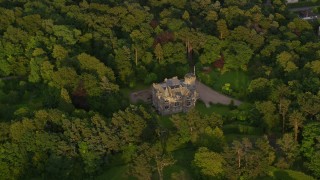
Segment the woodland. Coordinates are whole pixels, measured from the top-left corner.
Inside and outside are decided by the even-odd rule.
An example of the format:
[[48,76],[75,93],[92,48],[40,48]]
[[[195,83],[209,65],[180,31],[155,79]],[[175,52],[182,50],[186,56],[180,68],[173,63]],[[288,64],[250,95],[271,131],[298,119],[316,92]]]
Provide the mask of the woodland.
[[[320,43],[318,34],[319,20],[306,21],[289,11],[285,0],[219,0],[32,0],[0,0],[0,179],[106,179],[110,180],[127,179],[147,180],[152,179],[174,179],[178,180],[201,179],[262,179],[303,180],[320,179]],[[199,100],[196,107],[187,113],[181,113],[168,116],[159,116],[151,105],[143,102],[133,103],[129,100],[130,93],[150,87],[152,83],[175,76],[182,78],[195,67],[197,79],[213,89],[243,102],[240,106],[213,104],[208,108]]]

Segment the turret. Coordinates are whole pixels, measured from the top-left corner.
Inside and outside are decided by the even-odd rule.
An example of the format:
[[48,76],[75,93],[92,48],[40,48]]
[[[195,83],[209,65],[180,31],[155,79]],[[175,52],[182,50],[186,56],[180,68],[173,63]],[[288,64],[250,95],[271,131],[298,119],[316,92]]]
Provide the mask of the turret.
[[193,73],[189,73],[185,75],[184,78],[184,84],[185,84],[190,87],[193,88],[195,88],[196,78],[196,77]]

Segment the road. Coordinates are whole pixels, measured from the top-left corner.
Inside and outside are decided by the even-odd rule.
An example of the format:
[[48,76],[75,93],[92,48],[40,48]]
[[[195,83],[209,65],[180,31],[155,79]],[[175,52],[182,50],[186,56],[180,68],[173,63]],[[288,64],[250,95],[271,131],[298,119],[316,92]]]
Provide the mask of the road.
[[294,12],[305,11],[311,10],[316,7],[320,7],[318,6],[310,6],[306,7],[294,8],[289,8],[289,10]]
[[205,104],[208,108],[210,105],[211,104],[216,104],[221,103],[219,104],[229,105],[232,100],[234,101],[234,105],[238,105],[237,106],[241,104],[241,101],[231,98],[216,91],[207,86],[202,83],[198,81],[196,81],[196,90],[198,91],[200,98]]

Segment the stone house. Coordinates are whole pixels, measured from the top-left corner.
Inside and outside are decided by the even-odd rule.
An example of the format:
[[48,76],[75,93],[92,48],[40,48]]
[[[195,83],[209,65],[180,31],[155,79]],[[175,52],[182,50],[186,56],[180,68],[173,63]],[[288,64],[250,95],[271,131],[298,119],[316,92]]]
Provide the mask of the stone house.
[[195,106],[196,102],[199,97],[199,95],[196,90],[196,79],[195,74],[189,73],[185,75],[184,80],[180,80],[176,77],[169,79],[165,79],[163,83],[154,83],[152,87],[152,103],[155,108],[158,112],[158,113],[162,115],[166,115],[181,112],[187,112],[191,108]]

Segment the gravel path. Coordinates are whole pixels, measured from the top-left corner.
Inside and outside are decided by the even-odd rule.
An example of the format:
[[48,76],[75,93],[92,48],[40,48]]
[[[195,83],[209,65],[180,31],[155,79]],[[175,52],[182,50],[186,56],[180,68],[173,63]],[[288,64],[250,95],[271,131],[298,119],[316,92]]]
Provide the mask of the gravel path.
[[310,6],[295,8],[289,8],[289,11],[297,12],[300,11],[311,11],[313,8],[320,7],[316,5],[317,6]]
[[237,106],[241,104],[242,103],[238,100],[231,98],[216,91],[215,91],[209,87],[198,81],[196,81],[196,88],[199,94],[200,98],[205,104],[208,108],[210,105],[210,103],[214,104],[221,103],[219,104],[229,105],[232,99],[234,101],[234,105],[238,105]]

